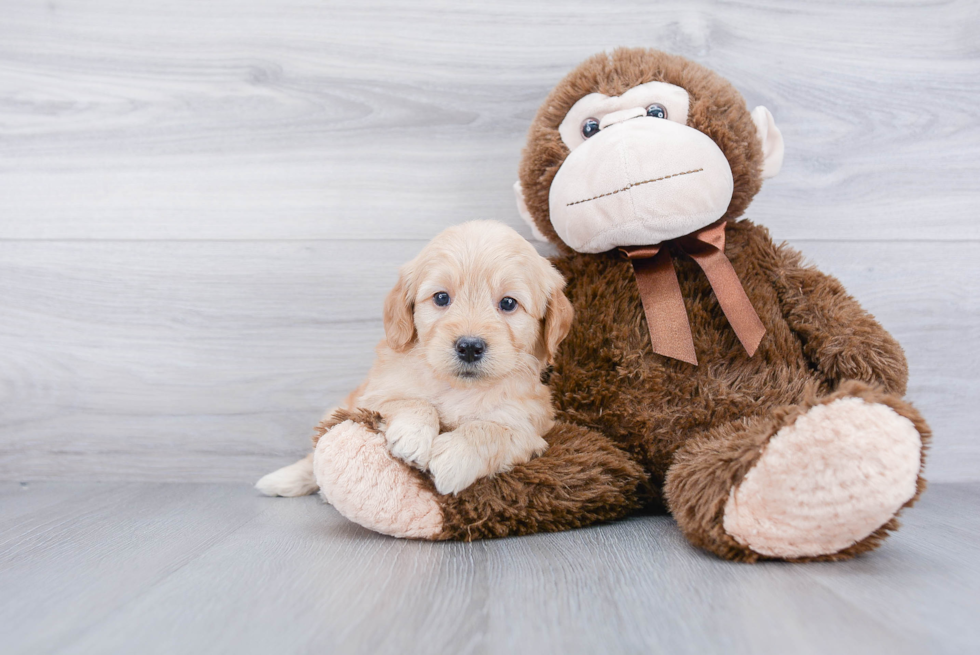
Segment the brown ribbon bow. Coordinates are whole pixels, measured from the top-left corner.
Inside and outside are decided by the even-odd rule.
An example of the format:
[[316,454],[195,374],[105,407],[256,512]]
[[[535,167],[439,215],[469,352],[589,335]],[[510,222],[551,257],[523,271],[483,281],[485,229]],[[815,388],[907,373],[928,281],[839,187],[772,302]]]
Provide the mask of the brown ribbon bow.
[[[635,246],[619,248],[631,261],[648,324],[654,353],[698,365],[690,326],[677,276],[669,250],[664,242],[653,246]],[[726,221],[723,220],[672,241],[698,264],[704,272],[730,325],[750,357],[754,354],[766,330],[746,294],[736,272],[724,252]]]

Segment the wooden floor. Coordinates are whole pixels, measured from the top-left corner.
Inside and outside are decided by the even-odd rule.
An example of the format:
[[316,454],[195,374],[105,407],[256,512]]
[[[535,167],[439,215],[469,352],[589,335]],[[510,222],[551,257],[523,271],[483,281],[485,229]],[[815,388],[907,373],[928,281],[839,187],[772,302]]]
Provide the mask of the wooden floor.
[[260,497],[245,484],[1,483],[0,496],[0,649],[4,654],[81,653],[433,653],[793,653],[968,653],[980,645],[980,483],[935,485],[906,516],[905,527],[877,552],[847,563],[737,565],[721,561],[688,547],[670,518],[646,517],[575,532],[472,543],[423,543],[386,538],[349,523],[317,498],[275,499]]

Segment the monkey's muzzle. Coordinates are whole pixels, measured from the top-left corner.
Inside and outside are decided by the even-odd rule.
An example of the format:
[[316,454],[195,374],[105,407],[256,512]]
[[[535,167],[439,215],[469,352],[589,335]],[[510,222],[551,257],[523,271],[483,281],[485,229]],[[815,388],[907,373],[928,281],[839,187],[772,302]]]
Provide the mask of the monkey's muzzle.
[[656,244],[688,234],[717,220],[726,212],[733,194],[733,179],[731,169],[723,153],[710,137],[697,130],[675,122],[649,117],[639,117],[609,126],[574,149],[565,160],[552,183],[549,200],[551,222],[562,241],[580,253],[600,253],[620,247]]

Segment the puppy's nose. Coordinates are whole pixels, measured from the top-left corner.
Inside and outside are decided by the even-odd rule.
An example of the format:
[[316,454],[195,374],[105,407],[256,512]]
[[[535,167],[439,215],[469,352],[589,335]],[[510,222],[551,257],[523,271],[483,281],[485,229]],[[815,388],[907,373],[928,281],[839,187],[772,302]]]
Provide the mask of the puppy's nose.
[[455,343],[455,348],[458,358],[467,363],[472,363],[482,358],[486,348],[486,343],[482,338],[468,337],[460,337]]

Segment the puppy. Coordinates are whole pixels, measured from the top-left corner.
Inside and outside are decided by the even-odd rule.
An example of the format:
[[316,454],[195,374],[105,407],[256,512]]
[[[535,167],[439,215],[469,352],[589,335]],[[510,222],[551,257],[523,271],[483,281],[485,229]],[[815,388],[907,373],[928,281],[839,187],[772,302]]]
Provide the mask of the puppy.
[[[431,473],[439,494],[457,493],[483,477],[503,472],[543,452],[548,447],[542,436],[554,425],[550,391],[541,377],[570,328],[574,311],[562,291],[565,280],[524,238],[506,225],[490,221],[475,221],[449,228],[432,240],[415,259],[402,266],[398,282],[386,298],[384,309],[385,338],[376,349],[377,358],[364,383],[346,398],[342,410],[369,409],[383,415],[382,429],[392,455]],[[311,456],[262,478],[255,487],[267,495],[293,496],[316,492]]]

